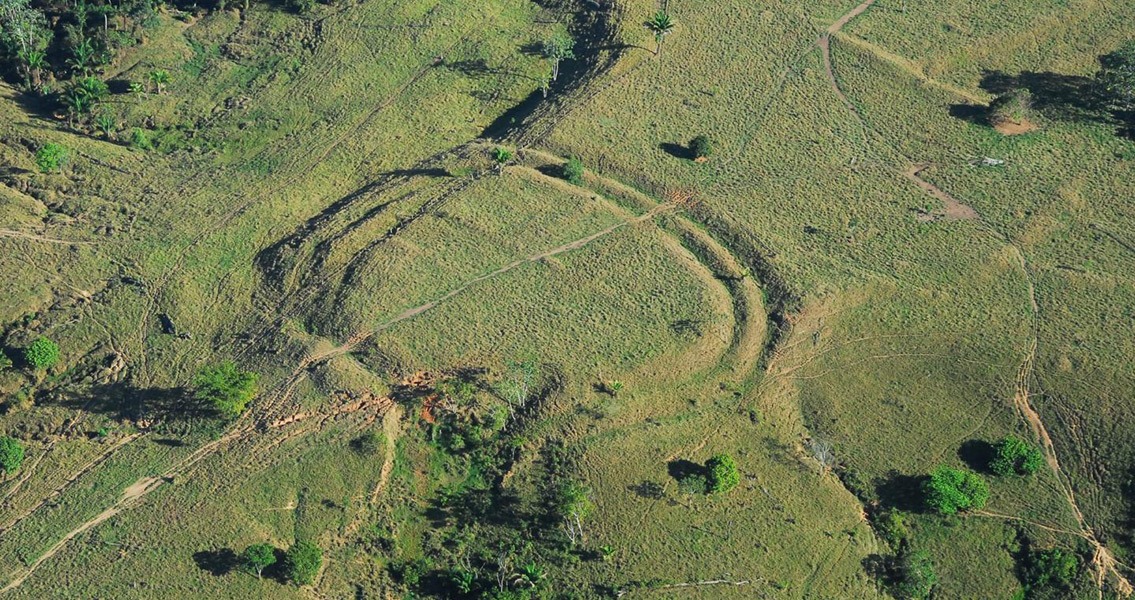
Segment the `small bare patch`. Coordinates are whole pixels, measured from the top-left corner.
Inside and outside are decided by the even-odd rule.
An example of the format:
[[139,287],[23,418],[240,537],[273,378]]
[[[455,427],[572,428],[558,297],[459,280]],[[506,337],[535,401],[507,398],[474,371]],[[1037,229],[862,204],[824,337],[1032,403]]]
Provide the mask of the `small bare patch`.
[[1022,119],[1018,121],[1014,120],[1002,120],[994,124],[994,129],[999,133],[1006,136],[1014,136],[1029,133],[1038,129],[1038,127],[1027,119]]

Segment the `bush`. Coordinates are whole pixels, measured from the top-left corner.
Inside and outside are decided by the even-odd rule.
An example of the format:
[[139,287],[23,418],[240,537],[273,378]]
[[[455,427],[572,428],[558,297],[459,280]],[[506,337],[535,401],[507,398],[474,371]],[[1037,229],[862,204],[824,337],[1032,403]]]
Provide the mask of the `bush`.
[[929,555],[924,551],[907,551],[902,552],[896,560],[892,590],[894,596],[900,600],[921,600],[929,597],[938,580]]
[[1033,97],[1030,91],[1024,88],[1013,90],[1002,94],[989,103],[988,114],[989,123],[994,126],[1007,123],[1020,123],[1026,120],[1031,114],[1033,103]]
[[48,369],[57,364],[60,356],[60,349],[56,343],[44,337],[40,337],[32,342],[24,351],[25,361],[35,369]]
[[202,367],[192,382],[195,389],[194,397],[198,400],[209,405],[224,417],[233,418],[241,414],[257,392],[257,383],[258,377],[255,373],[238,371],[234,363],[227,361],[219,365]]
[[381,446],[382,438],[377,434],[373,432],[367,432],[351,441],[351,445],[352,449],[363,456],[373,456],[377,454],[381,451]]
[[1030,591],[1035,591],[1045,588],[1053,588],[1065,590],[1071,586],[1078,567],[1078,560],[1074,554],[1057,549],[1049,549],[1028,553],[1023,571],[1024,586]]
[[1036,447],[1015,436],[1007,436],[995,445],[994,456],[989,465],[991,471],[1000,476],[1005,476],[1013,474],[1028,475],[1035,474],[1044,460],[1041,451]]
[[42,173],[49,173],[58,171],[66,162],[70,152],[62,145],[54,143],[47,143],[36,153],[35,160],[37,166]]
[[574,185],[581,185],[584,171],[583,164],[579,158],[573,157],[564,164],[562,171],[562,175],[565,180]]
[[706,135],[698,135],[690,141],[690,149],[695,159],[706,159],[712,155],[713,151],[712,143]]
[[288,577],[297,584],[304,585],[313,583],[322,565],[322,550],[313,543],[305,540],[296,542],[286,553],[285,564]]
[[0,474],[6,476],[18,470],[22,464],[24,458],[25,452],[23,444],[19,441],[13,438],[5,436],[0,436]]
[[872,521],[875,529],[881,537],[893,547],[898,547],[908,538],[908,532],[905,515],[901,511],[893,510],[886,510],[875,515]]
[[736,487],[740,481],[740,474],[733,458],[727,454],[719,454],[709,459],[706,464],[706,489],[711,493],[725,493]]
[[941,514],[950,515],[962,511],[982,508],[988,500],[989,490],[985,481],[977,474],[971,471],[965,471],[942,465],[936,469],[922,487],[926,506]]

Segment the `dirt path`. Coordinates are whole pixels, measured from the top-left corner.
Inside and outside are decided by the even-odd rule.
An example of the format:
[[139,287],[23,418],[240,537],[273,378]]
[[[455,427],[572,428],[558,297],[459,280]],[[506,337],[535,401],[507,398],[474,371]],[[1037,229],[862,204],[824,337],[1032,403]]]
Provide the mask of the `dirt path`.
[[386,450],[379,476],[379,480],[370,496],[370,504],[374,506],[387,485],[394,465],[396,450],[396,441],[400,431],[400,421],[402,414],[401,406],[395,405],[383,416],[383,431],[386,443]]
[[941,212],[930,213],[930,221],[939,216],[946,221],[957,220],[979,220],[979,215],[972,207],[957,200],[947,193],[936,186],[920,177],[921,172],[930,167],[926,164],[914,164],[902,174],[929,194],[942,202],[945,209]]
[[53,556],[71,540],[101,523],[113,517],[134,502],[161,486],[164,481],[156,476],[141,479],[125,490],[122,497],[112,506],[74,529],[54,544],[30,565],[16,578],[0,590],[0,594],[8,592],[20,586],[28,577],[34,573],[41,564]]

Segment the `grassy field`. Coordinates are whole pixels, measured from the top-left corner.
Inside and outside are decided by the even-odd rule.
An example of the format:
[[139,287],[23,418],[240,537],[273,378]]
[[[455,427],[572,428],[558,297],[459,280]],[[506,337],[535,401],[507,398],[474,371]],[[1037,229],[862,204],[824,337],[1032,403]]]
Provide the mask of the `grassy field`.
[[[4,353],[14,358],[36,336],[58,340],[64,359],[47,373],[0,370],[0,432],[26,442],[25,466],[0,485],[0,596],[18,598],[333,598],[462,597],[450,579],[466,565],[488,583],[496,566],[476,552],[514,548],[510,579],[526,560],[546,567],[549,598],[877,598],[890,594],[869,565],[901,550],[872,525],[887,510],[906,514],[909,548],[928,551],[939,578],[934,597],[1028,597],[1021,578],[1024,547],[1060,548],[1077,553],[1077,576],[1066,597],[1122,593],[1132,550],[1127,495],[1135,441],[1123,426],[1135,410],[1132,174],[1135,146],[1109,123],[1084,120],[1060,89],[1094,73],[1097,57],[1135,35],[1130,1],[876,2],[830,33],[853,3],[769,4],[668,2],[677,24],[659,51],[644,23],[659,7],[653,3],[371,2],[324,5],[300,16],[269,5],[185,16],[172,11],[106,70],[118,131],[112,139],[70,128],[46,106],[6,85],[0,87],[0,274],[10,286],[0,300]],[[260,393],[245,415],[229,423],[184,413],[189,380],[200,366],[230,359],[260,374]],[[945,519],[917,502],[919,479],[941,464],[983,471],[992,491],[986,508]],[[263,580],[235,570],[235,553],[258,541],[284,549],[303,538],[324,548],[324,565],[313,586],[294,586],[273,570]],[[434,403],[454,380],[468,384],[477,406],[516,414],[480,445],[457,448]],[[1034,132],[1006,137],[968,114],[993,96],[992,80],[1027,86],[1038,99]],[[1047,461],[1033,477],[994,477],[979,456],[1009,433],[1039,444]],[[563,480],[583,482],[594,506],[578,543],[566,546],[548,494]],[[681,479],[720,452],[737,458],[741,484],[726,495],[690,493]],[[575,55],[544,99],[538,43],[557,30],[576,35]],[[39,174],[33,151],[49,140],[71,149],[62,173]],[[164,93],[125,91],[156,67],[173,79]],[[520,361],[534,365],[527,402],[510,405]],[[691,161],[686,144],[701,133],[715,142],[709,161]],[[587,171],[575,184],[562,177],[566,157],[579,157]],[[491,160],[497,146],[515,153],[502,169]],[[814,455],[817,440],[833,449],[827,466]],[[378,449],[357,451],[369,431]],[[487,411],[470,421],[489,431]]]

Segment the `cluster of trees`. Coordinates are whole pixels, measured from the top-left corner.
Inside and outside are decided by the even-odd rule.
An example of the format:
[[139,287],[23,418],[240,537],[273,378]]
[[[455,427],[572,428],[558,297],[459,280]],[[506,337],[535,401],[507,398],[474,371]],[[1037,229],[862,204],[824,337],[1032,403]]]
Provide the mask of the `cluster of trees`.
[[[283,568],[281,575],[299,585],[313,584],[322,566],[323,557],[321,548],[312,542],[300,539],[283,554],[282,564]],[[276,548],[272,544],[261,543],[248,546],[239,556],[239,565],[242,571],[255,574],[261,579],[265,570],[277,565],[279,561]]]
[[[977,472],[941,465],[922,484],[923,499],[927,508],[944,515],[949,515],[983,508],[989,499],[990,491],[987,482]],[[1013,435],[1009,435],[994,444],[992,454],[986,467],[994,474],[1000,476],[1018,475],[1023,476],[1035,474],[1044,462],[1043,455],[1039,448]]]
[[730,454],[723,453],[712,456],[705,464],[701,472],[690,473],[680,479],[679,488],[683,493],[696,494],[722,494],[731,491],[740,483],[741,475],[734,458]]

